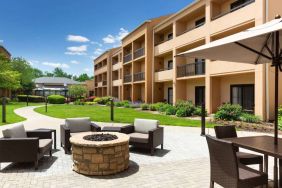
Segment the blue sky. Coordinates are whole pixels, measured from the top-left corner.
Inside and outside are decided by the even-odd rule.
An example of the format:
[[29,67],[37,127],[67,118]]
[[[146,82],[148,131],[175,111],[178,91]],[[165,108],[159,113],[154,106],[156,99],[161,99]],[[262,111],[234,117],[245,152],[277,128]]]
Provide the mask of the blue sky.
[[140,0],[136,1],[130,0],[6,0],[1,2],[0,21],[0,44],[7,48],[14,57],[22,57],[26,59],[35,67],[39,68],[44,71],[51,71],[56,67],[61,67],[68,73],[77,75],[85,72],[93,76],[93,67],[92,60],[105,50],[119,45],[121,38],[131,31],[145,20],[151,18],[176,12],[192,2],[192,0]]

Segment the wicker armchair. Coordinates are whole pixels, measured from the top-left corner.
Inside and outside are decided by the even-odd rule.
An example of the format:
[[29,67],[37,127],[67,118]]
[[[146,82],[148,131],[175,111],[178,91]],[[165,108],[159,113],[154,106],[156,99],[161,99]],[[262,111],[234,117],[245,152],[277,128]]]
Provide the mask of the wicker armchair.
[[206,138],[208,145],[210,157],[210,187],[213,188],[215,183],[227,188],[247,188],[265,185],[267,186],[268,182],[268,174],[258,171],[257,171],[239,163],[238,163],[236,153],[236,149],[231,142],[224,141],[224,140],[217,139],[211,136],[207,135]]
[[161,145],[161,149],[163,149],[164,131],[164,127],[159,127],[159,123],[157,120],[139,119],[135,119],[134,124],[135,125],[130,125],[122,127],[120,132],[127,134],[130,136],[129,144],[138,147],[142,148],[149,149],[152,156],[154,153],[154,149],[160,145]]
[[[262,173],[263,169],[263,156],[249,153],[244,152],[240,152],[238,147],[235,147],[236,151],[237,159],[238,157],[239,162],[245,165],[248,165],[259,164],[259,168]],[[236,129],[235,126],[230,125],[226,125],[224,126],[216,126],[214,127],[216,135],[216,136],[218,139],[231,138],[237,137]]]
[[53,144],[51,132],[42,130],[25,131],[24,126],[21,124],[16,125],[9,129],[3,130],[3,134],[4,138],[0,138],[0,163],[3,162],[34,162],[35,168],[36,170],[38,167],[38,160],[46,154],[52,155],[52,142]]
[[100,127],[94,123],[91,123],[90,118],[69,118],[65,120],[65,124],[60,125],[61,133],[61,147],[65,148],[64,149],[66,154],[69,153],[70,153],[71,148],[71,144],[69,140],[70,138],[70,137],[83,132],[97,132],[101,131],[101,127]]

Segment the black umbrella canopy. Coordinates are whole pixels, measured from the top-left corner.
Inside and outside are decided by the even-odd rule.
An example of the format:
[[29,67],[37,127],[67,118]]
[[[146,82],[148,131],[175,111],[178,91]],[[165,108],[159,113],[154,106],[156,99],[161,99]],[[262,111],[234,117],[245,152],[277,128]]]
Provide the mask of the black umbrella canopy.
[[229,36],[207,44],[182,53],[181,53],[176,56],[181,57],[189,57],[207,59],[233,62],[254,64],[271,63],[275,68],[275,119],[274,123],[275,127],[274,136],[274,143],[277,144],[278,142],[278,90],[279,70],[282,71],[282,52],[280,44],[282,44],[282,20],[280,16],[276,16],[276,19],[261,25],[233,35]]

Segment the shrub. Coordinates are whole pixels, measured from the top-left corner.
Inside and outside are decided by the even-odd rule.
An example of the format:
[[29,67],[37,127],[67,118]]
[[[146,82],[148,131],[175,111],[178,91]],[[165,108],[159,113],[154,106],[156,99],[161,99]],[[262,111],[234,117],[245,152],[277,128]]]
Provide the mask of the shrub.
[[125,103],[124,106],[126,108],[130,108],[130,104],[129,103]]
[[160,108],[159,106],[158,111],[162,112],[166,112],[166,110],[170,107],[172,106],[169,104],[162,104],[164,105],[160,105]]
[[141,104],[139,103],[132,103],[131,105],[130,103],[130,108],[140,108],[141,106]]
[[[7,97],[6,98],[6,104],[9,104],[11,101],[11,99]],[[4,97],[2,97],[1,99],[0,97],[0,104],[1,102],[0,106],[2,104]]]
[[231,121],[235,120],[239,120],[239,118],[242,114],[242,108],[241,106],[237,104],[233,105],[229,103],[226,103],[219,107],[217,112],[215,114],[215,118],[217,119]]
[[165,104],[166,106],[166,103],[160,102],[153,104],[158,112],[159,110],[160,112],[160,108],[162,108]]
[[183,107],[179,108],[176,112],[176,116],[179,117],[186,117],[187,116],[186,111],[187,110]]
[[83,100],[77,99],[79,100],[74,101],[74,105],[85,105],[85,102]]
[[166,109],[165,114],[168,115],[175,115],[176,113],[176,108],[174,106],[170,106]]
[[259,123],[261,121],[260,117],[256,116],[252,114],[246,113],[242,113],[241,117],[240,115],[240,120],[244,122],[253,123]]
[[282,106],[279,106],[278,111],[279,117],[282,117]]
[[[33,102],[36,103],[41,102],[45,102],[45,98],[42,96],[28,95],[28,98],[29,102]],[[27,95],[17,95],[18,101],[21,102],[26,102],[27,100]]]
[[142,104],[141,107],[142,110],[149,110],[149,105],[147,104]]
[[102,100],[102,99],[103,98],[97,97],[92,101],[97,103],[100,104]]
[[51,104],[64,104],[65,102],[65,97],[64,97],[60,95],[51,95],[49,96],[48,97],[48,102]]
[[150,104],[149,106],[149,110],[152,111],[156,111],[157,109],[157,105],[155,104]]
[[[198,107],[195,107],[195,109],[193,113],[193,115],[198,116],[202,116],[202,109],[199,105]],[[205,116],[207,116],[207,112],[205,109]]]
[[187,101],[181,100],[177,102],[175,106],[177,108],[175,109],[185,108],[186,112],[186,116],[192,116],[194,112],[196,109],[196,108],[192,102],[191,101]]
[[117,107],[122,107],[126,105],[127,104],[129,104],[129,101],[125,100],[124,101],[114,102],[114,105]]
[[85,105],[94,105],[98,103],[95,102],[85,102]]

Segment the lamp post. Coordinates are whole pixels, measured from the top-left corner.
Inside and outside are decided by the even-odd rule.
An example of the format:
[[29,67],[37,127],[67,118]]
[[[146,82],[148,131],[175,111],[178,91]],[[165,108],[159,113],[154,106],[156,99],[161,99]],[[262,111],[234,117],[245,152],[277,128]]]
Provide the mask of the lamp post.
[[48,100],[47,96],[45,94],[45,112],[47,113]]
[[113,98],[111,98],[110,101],[111,115],[111,121],[114,121],[114,105]]
[[201,107],[201,136],[205,136],[205,114],[206,116],[205,107],[205,102],[202,102]]
[[6,123],[6,97],[3,97],[2,100],[2,122],[5,123]]
[[29,106],[29,92],[27,90],[27,92],[26,105]]

